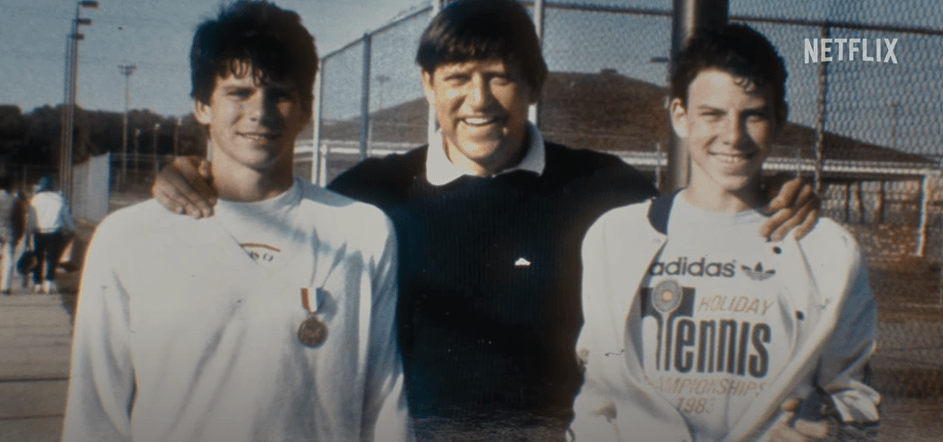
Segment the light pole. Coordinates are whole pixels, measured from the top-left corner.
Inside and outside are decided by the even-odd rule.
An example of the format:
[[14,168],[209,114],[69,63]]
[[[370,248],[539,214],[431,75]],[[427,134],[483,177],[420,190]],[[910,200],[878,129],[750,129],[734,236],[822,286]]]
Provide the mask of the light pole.
[[380,75],[376,77],[376,80],[379,84],[379,101],[377,113],[378,112],[383,110],[383,99],[384,85],[392,79],[388,76],[384,75]]
[[174,126],[173,139],[173,153],[174,157],[178,156],[179,132],[180,125],[182,120],[178,117],[173,121],[175,122]]
[[[672,65],[681,50],[699,28],[719,28],[728,22],[729,0],[673,0],[672,36],[670,60]],[[669,130],[666,175],[661,192],[665,193],[686,187],[689,181],[690,169],[690,160],[682,141],[675,135],[673,131]]]
[[140,145],[140,141],[141,129],[135,129],[134,147],[133,162],[133,168],[134,172],[139,179],[140,177],[139,163]]
[[153,130],[153,166],[153,176],[156,178],[158,171],[158,132],[161,126],[161,123],[154,123]]
[[384,75],[380,75],[375,78],[379,85],[379,102],[378,109],[374,113],[374,117],[369,119],[368,140],[368,153],[373,147],[373,128],[375,119],[379,118],[379,114],[383,109],[383,96],[384,84],[390,81],[390,77]]
[[136,65],[123,64],[118,66],[121,74],[125,76],[125,110],[123,116],[122,143],[122,154],[121,165],[120,184],[119,188],[123,188],[127,180],[127,166],[128,144],[128,118],[130,94],[130,76],[136,69]]
[[82,8],[96,9],[100,4],[96,1],[79,1],[76,5],[76,13],[72,28],[67,40],[66,56],[64,104],[62,115],[62,131],[59,161],[60,168],[59,173],[60,188],[69,203],[72,204],[72,187],[71,182],[74,127],[74,118],[76,102],[79,50],[79,43],[84,37],[79,31],[79,25],[92,25],[92,20],[80,16]]

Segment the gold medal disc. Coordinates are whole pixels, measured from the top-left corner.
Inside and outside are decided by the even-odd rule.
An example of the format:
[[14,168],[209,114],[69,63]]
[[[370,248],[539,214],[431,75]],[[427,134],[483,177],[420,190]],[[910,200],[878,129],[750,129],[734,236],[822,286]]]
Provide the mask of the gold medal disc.
[[318,347],[326,340],[327,334],[327,328],[325,324],[318,320],[316,316],[312,314],[300,325],[298,332],[298,339],[304,344],[311,347]]

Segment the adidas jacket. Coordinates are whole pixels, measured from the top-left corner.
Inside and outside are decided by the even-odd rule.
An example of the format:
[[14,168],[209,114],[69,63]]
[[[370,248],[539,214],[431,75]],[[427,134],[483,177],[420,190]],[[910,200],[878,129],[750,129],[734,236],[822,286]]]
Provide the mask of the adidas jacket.
[[[584,367],[585,382],[574,404],[575,417],[570,429],[575,441],[603,441],[690,442],[696,440],[679,411],[647,382],[639,359],[641,339],[631,334],[640,328],[638,289],[647,270],[666,242],[666,228],[672,197],[660,197],[649,202],[614,209],[600,217],[588,232],[583,244],[582,300],[584,323],[577,345],[577,352]],[[793,355],[770,386],[761,392],[724,441],[765,440],[785,401],[793,397],[806,398],[817,388],[824,390],[831,398],[843,421],[861,423],[877,421],[880,395],[863,382],[867,364],[875,348],[876,307],[867,282],[867,272],[858,246],[846,231],[830,219],[820,219],[812,232],[798,242],[790,236],[781,245],[780,261],[775,263],[795,307],[805,311],[805,319],[798,322],[798,333]]]

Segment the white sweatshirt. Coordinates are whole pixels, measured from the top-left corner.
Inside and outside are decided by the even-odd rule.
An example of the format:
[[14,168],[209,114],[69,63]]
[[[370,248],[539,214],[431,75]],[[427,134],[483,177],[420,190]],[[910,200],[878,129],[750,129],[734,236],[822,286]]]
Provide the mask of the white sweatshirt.
[[[407,436],[407,415],[401,393],[401,369],[393,323],[396,303],[396,245],[390,221],[377,209],[297,180],[288,194],[280,196],[287,205],[267,212],[228,210],[223,203],[217,216],[199,220],[172,214],[152,200],[114,213],[101,224],[90,247],[83,276],[74,335],[70,384],[63,440],[68,442],[149,441],[343,441],[374,440],[401,440]],[[262,265],[249,255],[256,244],[240,244],[226,225],[255,222],[281,253],[279,265]],[[296,336],[300,324],[311,314],[300,301],[303,287],[308,290],[314,315],[328,327],[327,339],[318,347],[305,346]]]
[[[582,303],[585,322],[576,346],[585,370],[585,381],[574,403],[575,417],[570,429],[576,441],[611,441],[692,442],[706,438],[691,428],[677,402],[669,401],[647,377],[642,359],[642,301],[639,288],[668,240],[664,226],[669,216],[657,203],[666,201],[665,197],[646,203],[617,208],[601,216],[588,231],[582,247],[583,269]],[[796,319],[788,360],[757,394],[750,407],[737,416],[735,425],[727,431],[722,441],[767,440],[771,426],[782,414],[781,405],[792,397],[808,398],[817,387],[828,394],[843,422],[865,423],[878,421],[879,394],[863,382],[865,369],[875,348],[876,308],[859,248],[848,233],[831,220],[821,218],[810,234],[798,242],[792,237],[770,246],[773,251],[763,262],[765,271],[755,268],[752,261],[741,263],[762,274],[773,268]],[[754,236],[755,228],[743,233]]]
[[52,233],[64,228],[69,231],[75,231],[76,227],[69,208],[62,193],[47,190],[36,193],[30,200],[30,208],[28,214],[28,228],[30,232],[43,233]]

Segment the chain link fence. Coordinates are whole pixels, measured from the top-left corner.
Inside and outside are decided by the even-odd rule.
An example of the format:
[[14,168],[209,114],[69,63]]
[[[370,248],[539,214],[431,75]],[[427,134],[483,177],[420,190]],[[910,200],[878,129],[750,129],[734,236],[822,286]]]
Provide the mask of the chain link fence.
[[[823,196],[823,214],[841,222],[854,233],[868,258],[870,282],[879,306],[878,349],[872,364],[872,383],[884,395],[881,440],[941,440],[943,432],[943,340],[943,288],[941,284],[941,202],[940,156],[943,145],[943,100],[937,90],[941,82],[941,59],[935,55],[943,52],[943,8],[918,2],[903,2],[890,6],[865,1],[858,12],[832,6],[831,11],[812,8],[803,15],[783,16],[769,10],[741,14],[733,7],[730,14],[769,35],[785,57],[790,76],[787,88],[795,134],[786,134],[788,151],[796,152],[796,170],[811,162],[822,166],[813,172]],[[821,39],[833,39],[832,62],[815,63],[805,40],[821,51]],[[834,50],[836,41],[847,44],[856,38],[874,61],[865,61],[862,53]]]
[[[881,440],[940,440],[943,436],[943,256],[943,185],[939,163],[943,153],[943,56],[943,3],[927,1],[804,1],[761,2],[730,0],[729,20],[746,23],[768,36],[787,63],[788,124],[778,140],[765,169],[806,176],[818,185],[823,215],[839,221],[855,234],[867,257],[871,284],[879,305],[879,348],[873,362],[873,383],[884,395]],[[613,152],[659,181],[664,171],[668,127],[665,108],[672,11],[672,0],[596,1],[546,1],[543,18],[543,51],[551,71],[537,113],[538,124],[547,139],[572,146]],[[429,130],[429,110],[422,94],[419,70],[412,60],[419,36],[432,16],[432,6],[422,7],[324,58],[314,138],[296,164],[315,181],[325,184],[365,156],[383,155],[424,144]],[[822,49],[822,38],[830,39],[832,62],[814,62],[806,47]],[[857,39],[858,51],[851,55],[849,41]],[[877,44],[883,50],[877,62]]]
[[157,155],[150,153],[139,153],[132,150],[127,154],[112,154],[111,159],[111,165],[109,210],[114,211],[142,201],[151,197],[150,189],[160,169],[173,160],[174,156],[165,154]]
[[318,83],[321,99],[317,101],[314,133],[318,138],[318,150],[311,149],[314,144],[301,143],[301,154],[296,161],[296,167],[302,174],[323,185],[364,157],[402,151],[425,143],[428,125],[428,107],[425,103],[418,68],[413,61],[416,41],[432,16],[430,7],[425,7],[402,18],[395,23],[368,34],[361,39],[323,57]]

